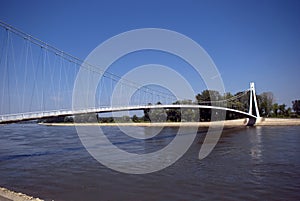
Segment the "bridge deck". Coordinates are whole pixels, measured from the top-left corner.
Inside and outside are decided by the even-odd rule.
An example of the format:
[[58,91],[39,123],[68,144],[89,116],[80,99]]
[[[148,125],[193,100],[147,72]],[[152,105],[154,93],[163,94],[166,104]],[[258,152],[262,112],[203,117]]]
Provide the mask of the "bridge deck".
[[99,113],[115,112],[126,111],[138,110],[151,109],[204,109],[212,109],[217,110],[228,111],[244,115],[245,117],[250,118],[256,119],[257,117],[251,114],[241,111],[229,108],[221,107],[217,106],[201,105],[175,105],[171,104],[173,105],[140,105],[136,106],[116,107],[107,107],[99,108],[81,109],[65,110],[51,111],[43,111],[33,112],[14,114],[4,115],[0,116],[0,123],[9,123],[27,120],[31,120],[51,117],[66,116],[76,115],[78,114]]

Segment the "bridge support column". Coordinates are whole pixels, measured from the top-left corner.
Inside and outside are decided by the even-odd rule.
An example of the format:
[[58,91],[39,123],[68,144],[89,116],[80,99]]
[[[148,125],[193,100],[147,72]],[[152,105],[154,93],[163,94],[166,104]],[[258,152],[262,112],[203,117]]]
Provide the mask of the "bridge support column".
[[256,116],[256,119],[253,119],[249,118],[248,121],[247,125],[252,126],[256,123],[260,121],[261,121],[261,119],[258,106],[257,101],[255,89],[255,85],[254,82],[251,82],[250,85],[250,95],[249,112],[248,112],[251,116],[253,113],[253,102],[254,104]]

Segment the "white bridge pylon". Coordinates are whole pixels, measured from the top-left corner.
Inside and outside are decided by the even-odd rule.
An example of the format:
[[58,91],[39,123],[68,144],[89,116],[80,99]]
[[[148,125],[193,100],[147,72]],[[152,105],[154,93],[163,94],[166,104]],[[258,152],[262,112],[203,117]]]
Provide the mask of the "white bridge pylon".
[[249,110],[249,114],[252,115],[253,115],[253,103],[254,103],[256,115],[256,118],[260,118],[260,117],[257,101],[255,89],[255,85],[254,82],[251,82],[250,85],[250,96],[249,101],[250,99]]
[[255,89],[255,85],[254,82],[251,82],[250,85],[250,93],[249,102],[250,100],[249,105],[249,115],[253,115],[253,105],[254,103],[255,111],[256,115],[255,118],[248,118],[248,125],[254,125],[256,123],[261,121],[261,119],[258,106],[256,95]]

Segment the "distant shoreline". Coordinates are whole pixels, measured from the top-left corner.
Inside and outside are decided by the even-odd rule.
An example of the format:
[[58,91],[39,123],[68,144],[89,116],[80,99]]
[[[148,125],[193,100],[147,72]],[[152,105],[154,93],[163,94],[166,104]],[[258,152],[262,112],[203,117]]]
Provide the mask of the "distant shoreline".
[[[225,127],[232,126],[246,126],[247,122],[247,119],[240,119],[236,120],[219,121],[213,122],[159,122],[153,123],[149,122],[133,123],[135,122],[121,123],[40,123],[38,124],[49,126],[101,126],[105,127],[114,126],[128,126],[149,127],[182,127],[180,126],[189,127],[201,127],[220,126],[224,125]],[[291,119],[269,118],[262,118],[253,126],[300,126],[300,119]]]

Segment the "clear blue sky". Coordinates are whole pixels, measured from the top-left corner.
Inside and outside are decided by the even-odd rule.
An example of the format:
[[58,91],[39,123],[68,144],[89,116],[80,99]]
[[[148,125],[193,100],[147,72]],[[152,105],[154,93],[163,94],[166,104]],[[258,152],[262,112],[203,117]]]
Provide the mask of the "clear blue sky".
[[[122,32],[134,29],[151,27],[169,29],[182,33],[193,39],[205,49],[213,59],[221,74],[227,91],[234,93],[248,87],[250,81],[255,81],[258,93],[271,90],[274,94],[277,102],[291,105],[291,101],[300,98],[300,1],[284,0],[254,1],[208,0],[167,1],[157,0],[146,1],[136,0],[117,1],[113,0],[105,1],[62,1],[58,0],[46,1],[30,1],[0,0],[0,19],[62,50],[83,59],[99,44],[109,38]],[[204,88],[198,88],[199,92]]]

